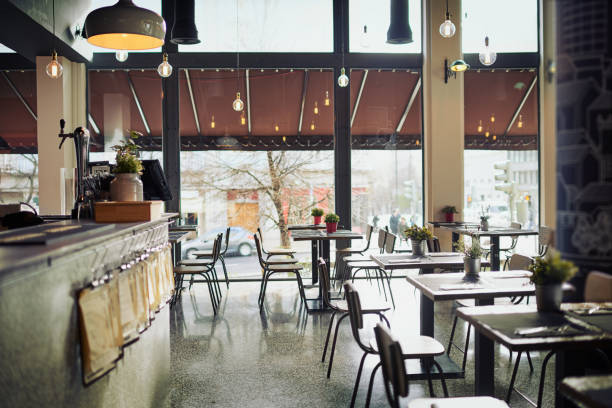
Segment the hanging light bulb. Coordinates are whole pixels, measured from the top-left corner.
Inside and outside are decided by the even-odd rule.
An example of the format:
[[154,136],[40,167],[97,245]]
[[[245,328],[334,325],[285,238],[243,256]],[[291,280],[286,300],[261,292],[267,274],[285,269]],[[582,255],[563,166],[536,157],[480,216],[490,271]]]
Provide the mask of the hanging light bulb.
[[491,133],[487,130],[485,133],[485,137],[488,138],[490,134]]
[[445,21],[440,25],[439,31],[441,36],[445,38],[449,38],[453,37],[456,31],[456,28],[454,24],[450,19],[450,15],[448,7],[448,0],[447,0],[446,5]]
[[330,106],[330,100],[328,91],[325,91],[325,95],[324,104],[326,106]]
[[492,140],[496,140],[497,138],[496,134],[495,136],[494,134],[492,137]]
[[523,126],[522,115],[519,115],[519,119],[518,124],[517,123],[518,128],[522,128]]
[[344,87],[348,86],[349,82],[349,78],[348,77],[345,73],[345,69],[343,66],[341,69],[341,73],[337,80],[337,82],[340,87]]
[[46,67],[46,73],[49,77],[53,79],[57,79],[61,77],[63,72],[63,68],[57,58],[57,54],[55,50],[53,50],[52,55],[52,59]]
[[172,73],[172,67],[168,62],[168,56],[165,52],[163,55],[163,59],[162,63],[158,66],[157,72],[161,77],[165,78],[169,77]]
[[495,117],[493,113],[490,118],[490,120],[493,124],[495,121]]
[[214,115],[212,115],[211,119],[211,123],[210,126],[213,130],[215,128],[216,124],[215,125],[215,120]]
[[115,56],[117,61],[121,62],[125,62],[127,60],[128,56],[128,51],[126,50],[117,50]]
[[482,120],[479,120],[479,124],[477,129],[478,133],[482,132],[483,129],[482,124]]
[[279,125],[277,124],[275,124],[274,128],[277,133],[279,130]]
[[313,110],[315,115],[318,115],[319,111],[318,107],[318,103],[316,100],[314,103],[314,108]]
[[286,142],[286,136],[282,136],[283,143],[284,142]]
[[479,54],[479,59],[482,65],[489,66],[495,63],[496,59],[496,52],[495,52],[490,48],[489,43],[489,38],[487,35],[485,38],[485,45],[484,47]]
[[315,130],[315,126],[314,122],[311,122],[310,129],[310,130],[314,131]]
[[246,119],[244,113],[241,116],[241,125],[245,125],[246,123]]
[[361,40],[360,42],[362,47],[365,48],[369,48],[370,44],[369,37],[367,29],[367,25],[364,25],[363,28],[361,35]]
[[232,106],[234,110],[238,112],[243,110],[244,106],[244,102],[241,100],[240,96],[240,92],[237,92],[236,95],[236,99],[233,101]]

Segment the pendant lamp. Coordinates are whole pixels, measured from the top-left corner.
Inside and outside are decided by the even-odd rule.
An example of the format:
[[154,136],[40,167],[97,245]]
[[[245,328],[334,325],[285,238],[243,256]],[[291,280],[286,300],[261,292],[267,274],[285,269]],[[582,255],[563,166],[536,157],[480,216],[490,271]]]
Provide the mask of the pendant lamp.
[[449,38],[453,37],[456,31],[456,28],[454,24],[450,19],[450,16],[448,4],[448,0],[446,2],[446,7],[445,20],[440,26],[439,31],[441,36],[445,38]]
[[201,43],[198,37],[198,33],[195,22],[195,0],[177,0],[175,3],[175,8],[174,21],[171,33],[171,42],[176,44],[191,45]]
[[85,21],[84,30],[87,40],[91,44],[99,47],[120,50],[144,50],[156,48],[163,45],[166,32],[166,25],[164,19],[156,13],[150,10],[136,6],[132,0],[119,0],[115,5],[99,8],[89,13]]
[[[46,73],[49,77],[53,79],[57,79],[61,77],[63,72],[63,67],[58,60],[57,52],[53,48],[52,55],[52,60],[47,64],[46,69]],[[55,43],[55,7],[54,0],[52,4],[53,10],[53,40]]]
[[488,66],[489,66],[495,63],[496,59],[496,52],[491,49],[489,45],[489,38],[487,35],[485,38],[484,47],[479,54],[479,60],[483,65]]
[[387,43],[392,44],[405,44],[413,42],[412,33],[409,23],[409,11],[408,0],[391,0],[390,15],[390,24],[387,33]]

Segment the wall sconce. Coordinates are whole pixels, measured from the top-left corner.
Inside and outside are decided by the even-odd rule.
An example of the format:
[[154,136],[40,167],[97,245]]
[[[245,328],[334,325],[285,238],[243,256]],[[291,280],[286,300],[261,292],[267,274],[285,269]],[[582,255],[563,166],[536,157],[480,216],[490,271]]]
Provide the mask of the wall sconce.
[[444,64],[444,82],[447,83],[450,77],[456,78],[456,73],[466,71],[471,67],[464,60],[458,59],[452,62],[449,67],[448,60],[449,59],[445,59]]

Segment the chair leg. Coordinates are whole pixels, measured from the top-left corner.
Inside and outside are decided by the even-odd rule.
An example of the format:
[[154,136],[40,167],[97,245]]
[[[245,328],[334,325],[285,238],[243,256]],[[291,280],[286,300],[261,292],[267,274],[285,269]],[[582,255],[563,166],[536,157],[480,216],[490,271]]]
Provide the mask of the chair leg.
[[519,363],[521,358],[522,352],[519,351],[517,356],[516,359],[508,390],[507,392],[506,401],[509,404],[510,400],[514,386],[515,381],[517,372],[518,371]]
[[555,353],[554,349],[548,353],[545,357],[542,364],[541,374],[539,386],[538,391],[537,408],[541,408],[542,406],[543,391],[545,379],[547,364],[550,359]]
[[444,397],[446,398],[449,396],[447,386],[445,380],[444,373],[441,367],[438,362],[437,362],[432,358],[433,365],[435,365],[438,370],[439,375],[440,373],[440,378],[442,385]]
[[531,359],[530,354],[529,352],[526,353],[528,361],[530,368],[530,372],[533,372],[534,370],[533,364]]
[[330,358],[328,366],[327,377],[328,378],[330,378],[331,371],[333,363],[333,359],[335,351],[336,344],[338,332],[340,325],[340,324],[344,318],[348,316],[348,313],[345,313],[344,315],[340,317],[336,323],[336,328],[334,333],[334,337],[332,343],[332,347],[330,353]]
[[260,310],[262,309],[265,299],[265,294],[267,287],[268,281],[271,274],[266,274],[266,276],[264,278],[263,287],[260,302],[259,301]]
[[302,303],[304,303],[306,302],[306,298],[304,290],[303,282],[301,276],[299,272],[295,272],[296,276],[297,284],[298,282],[298,287],[300,298]]
[[268,273],[264,271],[264,276],[262,276],[258,298],[258,306],[260,303],[265,279],[265,275]]
[[367,392],[366,403],[364,407],[369,408],[370,404],[374,381],[377,370],[381,367],[381,363],[379,362],[374,368],[371,375]]
[[462,363],[462,370],[465,374],[465,370],[467,359],[468,351],[470,338],[471,324],[468,324],[467,334],[464,349],[464,353]]
[[204,279],[207,283],[208,288],[214,315],[217,315],[217,311],[218,307],[215,297],[213,293],[213,290],[211,286],[211,283],[208,277],[204,274],[202,274],[202,275]]
[[[393,307],[395,310],[395,304],[390,282],[390,274],[387,274],[384,270],[380,269],[381,276],[387,281],[387,283]],[[384,279],[383,281],[383,288],[384,286]]]
[[224,259],[224,258],[222,255],[219,257],[221,262],[225,278],[226,282],[226,287],[229,288],[229,280],[226,265]]
[[427,378],[430,395],[431,398],[435,398],[435,394],[432,381],[431,374],[430,369],[431,371],[431,366],[428,366],[426,370],[426,376]]
[[453,342],[453,340],[457,323],[458,321],[458,317],[455,313],[451,330],[450,337],[447,349],[446,351],[448,356],[450,356],[451,349]]
[[368,353],[364,353],[362,357],[360,362],[356,380],[352,394],[350,407],[353,408],[355,404],[356,397],[359,386],[360,379],[365,359],[367,357]]
[[325,361],[326,354],[329,342],[331,331],[333,324],[333,322],[337,312],[333,311],[331,315],[328,328],[326,337],[325,344],[322,357],[321,362]]

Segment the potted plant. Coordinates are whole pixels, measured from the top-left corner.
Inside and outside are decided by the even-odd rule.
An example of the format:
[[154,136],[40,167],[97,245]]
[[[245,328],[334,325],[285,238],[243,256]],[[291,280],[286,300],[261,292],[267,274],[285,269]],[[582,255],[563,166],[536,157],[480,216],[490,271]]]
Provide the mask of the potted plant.
[[471,245],[466,245],[464,240],[460,240],[456,243],[454,245],[457,251],[463,253],[464,257],[464,269],[465,273],[464,280],[469,281],[479,281],[479,273],[481,265],[481,258],[483,255],[483,250],[478,239],[473,239]]
[[140,175],[143,169],[142,164],[137,155],[139,146],[133,141],[143,135],[136,131],[130,131],[129,138],[111,148],[116,152],[116,164],[113,169],[113,173],[116,178],[110,183],[111,199],[115,201],[143,201],[143,185],[140,179]]
[[337,214],[333,213],[329,213],[325,215],[325,217],[326,229],[327,233],[332,233],[337,231],[337,226],[339,221],[339,217]]
[[451,223],[449,222],[454,222],[454,214],[458,214],[458,211],[457,211],[455,206],[444,206],[441,211],[445,214],[445,221]]
[[322,209],[316,207],[311,210],[311,214],[314,218],[314,225],[317,225],[321,223],[324,212]]
[[415,256],[424,256],[424,247],[425,241],[432,238],[433,236],[430,230],[426,227],[420,227],[416,225],[412,225],[403,231],[405,237],[411,239],[412,249],[412,254]]
[[489,221],[488,223],[489,217],[490,217],[488,213],[489,213],[490,206],[487,206],[486,209],[483,207],[481,207],[480,216],[480,226],[482,231],[488,231],[489,227]]
[[574,276],[578,269],[571,261],[562,260],[559,252],[551,248],[544,257],[537,257],[534,263],[528,268],[532,273],[530,279],[536,286],[536,296],[537,310],[541,312],[559,311],[562,298],[562,283]]

